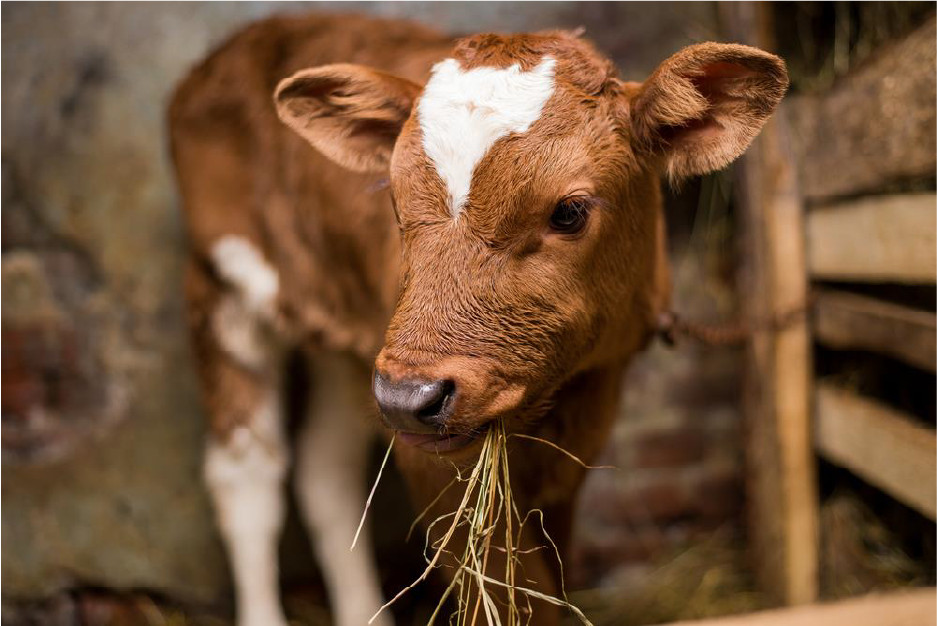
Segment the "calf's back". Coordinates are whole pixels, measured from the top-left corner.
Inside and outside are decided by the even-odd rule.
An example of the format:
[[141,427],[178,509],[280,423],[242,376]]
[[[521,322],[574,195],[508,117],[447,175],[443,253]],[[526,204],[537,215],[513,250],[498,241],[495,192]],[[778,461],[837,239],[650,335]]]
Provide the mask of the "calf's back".
[[420,82],[425,81],[434,62],[451,46],[451,40],[415,24],[350,16],[312,16],[300,18],[275,18],[254,24],[227,41],[189,74],[175,92],[169,111],[171,145],[188,233],[191,259],[187,284],[193,328],[209,326],[209,312],[216,304],[225,279],[219,275],[214,250],[222,238],[238,237],[256,250],[279,277],[273,312],[278,332],[296,344],[355,352],[363,358],[373,358],[379,349],[396,294],[399,251],[397,227],[386,191],[386,176],[351,172],[321,155],[279,121],[271,98],[279,80],[303,68],[340,61],[367,64]]

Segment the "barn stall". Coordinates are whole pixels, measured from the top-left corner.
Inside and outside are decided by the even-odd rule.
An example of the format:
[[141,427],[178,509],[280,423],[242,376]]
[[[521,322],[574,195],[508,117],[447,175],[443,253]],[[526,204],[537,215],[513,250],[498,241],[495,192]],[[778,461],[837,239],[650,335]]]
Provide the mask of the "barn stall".
[[[852,606],[760,615],[751,621],[830,619],[828,611],[852,611],[877,624],[880,613],[910,624],[933,612],[933,593],[897,591],[934,584],[934,133],[934,17],[930,3],[679,5],[354,3],[339,8],[421,20],[453,32],[581,26],[628,78],[640,79],[680,46],[709,39],[749,43],[782,54],[793,73],[791,96],[741,163],[670,193],[668,208],[677,311],[741,341],[707,343],[685,336],[672,348],[657,344],[630,368],[620,419],[601,462],[620,471],[592,471],[581,497],[569,574],[573,601],[597,624],[650,624],[742,613],[889,591],[877,612]],[[3,284],[7,296],[3,310],[3,623],[16,624],[226,623],[231,614],[230,583],[199,476],[203,422],[183,326],[179,287],[184,243],[166,161],[163,113],[168,93],[187,68],[239,25],[271,13],[337,9],[329,3],[245,5],[28,5],[3,11]],[[294,514],[282,544],[284,598],[296,623],[329,623],[320,577]],[[378,538],[386,594],[401,589],[419,573],[420,563],[401,541],[414,514],[398,515],[401,481],[392,475],[377,494],[375,510],[388,512]],[[423,623],[442,589],[432,585],[399,608],[399,623]]]

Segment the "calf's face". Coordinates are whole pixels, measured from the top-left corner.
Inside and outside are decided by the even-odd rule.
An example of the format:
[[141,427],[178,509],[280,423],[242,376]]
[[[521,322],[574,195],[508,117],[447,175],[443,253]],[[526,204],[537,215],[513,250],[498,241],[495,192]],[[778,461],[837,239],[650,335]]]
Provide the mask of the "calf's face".
[[557,389],[578,372],[621,360],[641,346],[669,295],[659,185],[661,173],[675,180],[723,167],[747,147],[781,98],[788,84],[783,61],[762,51],[738,45],[703,44],[687,48],[664,62],[644,84],[618,81],[612,66],[585,42],[563,32],[537,35],[480,35],[459,41],[450,57],[436,65],[425,87],[360,66],[332,65],[303,71],[280,83],[275,98],[281,119],[324,153],[352,170],[389,172],[390,197],[400,228],[403,256],[399,299],[375,365],[374,392],[385,421],[404,441],[437,453],[466,448],[492,419],[504,418],[509,429],[523,429],[543,418]]

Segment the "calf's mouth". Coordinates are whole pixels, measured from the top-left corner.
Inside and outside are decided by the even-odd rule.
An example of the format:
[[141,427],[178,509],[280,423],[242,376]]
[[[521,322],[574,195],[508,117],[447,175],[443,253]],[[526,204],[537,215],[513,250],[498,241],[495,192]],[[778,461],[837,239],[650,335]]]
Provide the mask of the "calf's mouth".
[[403,443],[428,452],[443,453],[461,451],[480,439],[481,432],[466,434],[451,433],[435,434],[428,434],[397,431],[395,436]]

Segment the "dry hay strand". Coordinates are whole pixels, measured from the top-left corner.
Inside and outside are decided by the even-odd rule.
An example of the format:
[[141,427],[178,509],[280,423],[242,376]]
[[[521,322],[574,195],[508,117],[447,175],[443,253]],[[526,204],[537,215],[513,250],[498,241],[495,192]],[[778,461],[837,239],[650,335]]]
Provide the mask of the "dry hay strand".
[[835,493],[822,505],[820,515],[821,553],[821,593],[824,598],[837,599],[878,591],[929,584],[926,566],[912,558],[904,549],[899,535],[891,529],[853,492],[844,489]]
[[664,557],[636,584],[624,584],[614,587],[581,591],[573,594],[573,599],[593,621],[596,626],[636,626],[715,617],[751,612],[766,607],[766,599],[754,589],[754,584],[744,565],[745,561],[742,548],[733,541],[728,532],[717,531],[713,536]]
[[[534,622],[531,600],[538,600],[568,609],[578,623],[593,626],[584,614],[567,600],[563,576],[563,566],[559,551],[544,527],[542,511],[536,509],[521,515],[512,491],[507,444],[509,437],[523,438],[551,446],[584,467],[591,468],[574,455],[548,441],[527,435],[507,434],[502,421],[498,420],[487,431],[476,463],[467,474],[456,467],[456,476],[415,520],[410,530],[436,505],[445,492],[458,482],[464,485],[464,493],[456,510],[438,517],[427,525],[424,555],[427,564],[421,575],[382,606],[368,623],[412,589],[427,579],[433,570],[441,567],[444,555],[456,561],[451,581],[439,600],[428,622],[430,626],[441,616],[450,597],[455,600],[456,610],[447,618],[450,626],[526,626]],[[532,550],[520,550],[524,527],[534,519],[548,544],[537,549],[551,550],[559,563],[561,599],[519,584],[518,566],[522,555]],[[489,570],[489,558],[496,551],[505,557],[503,579],[494,578]],[[452,539],[461,529],[468,537],[460,554],[456,554]],[[438,540],[431,541],[432,530],[438,527],[447,529]],[[373,495],[390,452],[390,446],[370,494]],[[363,524],[371,498],[370,496],[361,520]],[[503,539],[494,535],[503,528]]]

